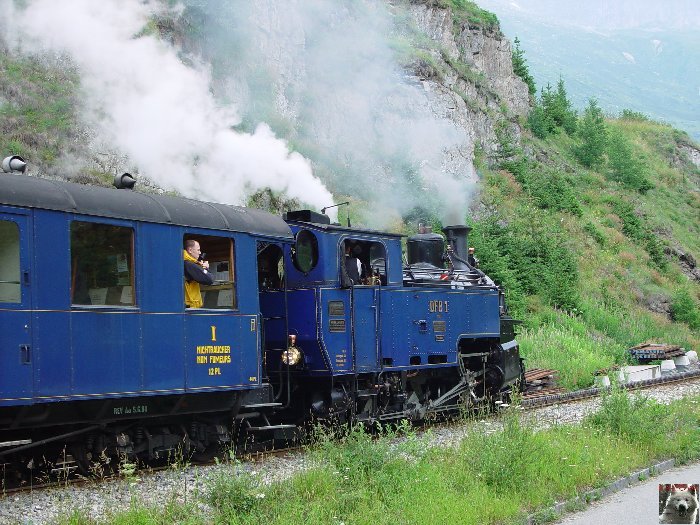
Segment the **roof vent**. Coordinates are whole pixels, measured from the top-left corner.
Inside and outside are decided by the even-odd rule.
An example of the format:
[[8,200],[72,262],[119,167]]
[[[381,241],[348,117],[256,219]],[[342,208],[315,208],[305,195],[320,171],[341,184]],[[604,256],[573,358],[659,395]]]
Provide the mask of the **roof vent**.
[[2,162],[2,170],[6,173],[24,173],[26,169],[26,163],[22,157],[16,155],[5,157]]
[[124,173],[114,177],[113,185],[119,189],[133,189],[136,181],[134,177],[128,173]]

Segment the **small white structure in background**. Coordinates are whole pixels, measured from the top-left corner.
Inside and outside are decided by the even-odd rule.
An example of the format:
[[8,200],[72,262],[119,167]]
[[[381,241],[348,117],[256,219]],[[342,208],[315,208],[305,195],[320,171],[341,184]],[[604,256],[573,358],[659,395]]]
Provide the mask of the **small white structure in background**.
[[614,372],[613,376],[616,382],[620,384],[624,384],[627,382],[627,378],[625,372],[622,370],[618,370]]
[[674,362],[676,366],[681,366],[685,367],[690,365],[690,360],[688,356],[686,355],[681,355],[683,356],[678,356],[673,359]]
[[661,369],[659,365],[638,365],[634,366],[625,366],[622,370],[626,378],[628,383],[632,383],[657,378],[661,376]]
[[594,380],[594,386],[601,388],[609,387],[611,384],[610,379],[607,375],[603,375],[601,376],[596,376]]
[[691,363],[693,362],[697,362],[698,360],[698,355],[696,351],[691,350],[686,353],[686,355]]
[[666,359],[661,362],[661,371],[671,371],[676,369],[676,366],[673,359]]

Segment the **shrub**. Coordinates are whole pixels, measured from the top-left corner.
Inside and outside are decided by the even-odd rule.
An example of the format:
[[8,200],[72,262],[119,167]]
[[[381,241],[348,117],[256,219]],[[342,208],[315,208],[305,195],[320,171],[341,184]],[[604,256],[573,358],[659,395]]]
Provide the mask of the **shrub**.
[[517,291],[516,302],[522,303],[524,299],[523,294],[537,294],[553,306],[569,310],[575,308],[579,298],[578,289],[579,273],[573,253],[566,244],[567,235],[560,229],[559,223],[540,210],[526,208],[519,211],[517,218],[506,225],[504,220],[498,215],[493,215],[476,222],[472,236],[482,262],[482,269],[499,282]]
[[644,223],[641,217],[637,216],[633,206],[628,202],[616,199],[612,201],[613,211],[619,216],[622,221],[622,229],[624,234],[631,239],[641,242],[655,266],[662,269],[666,268],[668,263],[663,248],[663,244],[658,238]]
[[689,327],[695,330],[700,330],[700,310],[687,289],[680,289],[673,295],[671,306],[671,315],[674,321],[686,323]]
[[604,246],[606,243],[606,239],[604,235],[600,231],[592,222],[588,221],[583,225],[583,230],[591,236],[599,245]]
[[524,188],[533,198],[538,207],[544,209],[549,209],[568,212],[579,217],[582,215],[582,207],[570,182],[561,172],[553,169],[538,169],[527,171],[524,178]]
[[627,188],[635,190],[643,194],[654,187],[647,175],[648,168],[645,162],[636,155],[630,142],[619,132],[609,134],[608,146],[607,148],[609,171],[608,176],[610,179],[620,183]]

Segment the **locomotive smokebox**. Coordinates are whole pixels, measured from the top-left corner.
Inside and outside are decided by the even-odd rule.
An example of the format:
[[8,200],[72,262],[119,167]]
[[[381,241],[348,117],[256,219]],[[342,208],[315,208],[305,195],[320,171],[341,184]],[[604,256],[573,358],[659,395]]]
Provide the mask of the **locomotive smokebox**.
[[446,226],[441,229],[446,236],[448,245],[452,247],[452,249],[458,258],[466,262],[468,258],[468,252],[467,248],[468,244],[468,235],[472,228],[464,225],[455,225],[451,226]]

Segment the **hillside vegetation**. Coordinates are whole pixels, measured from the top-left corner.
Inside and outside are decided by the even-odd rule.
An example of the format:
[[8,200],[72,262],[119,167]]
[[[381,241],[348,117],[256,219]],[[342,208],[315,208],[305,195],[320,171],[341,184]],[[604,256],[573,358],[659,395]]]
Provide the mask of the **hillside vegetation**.
[[[684,133],[629,110],[617,118],[604,117],[593,100],[581,116],[572,111],[563,81],[557,87],[545,86],[536,98],[527,123],[503,112],[497,153],[479,151],[476,165],[481,181],[480,193],[465,219],[474,228],[470,239],[484,270],[505,287],[512,314],[524,321],[519,338],[528,366],[560,369],[562,383],[570,388],[590,385],[595,370],[626,362],[626,348],[647,341],[672,343],[700,351],[700,270],[695,266],[700,254],[700,168],[691,161],[689,153],[700,148]],[[71,176],[79,181],[103,184],[121,168],[114,156],[97,153],[88,147],[91,137],[78,125],[79,78],[66,64],[14,57],[4,52],[0,56],[0,155],[18,154],[27,158],[37,175]],[[498,19],[465,0],[440,0],[437,4],[452,9],[455,23],[463,21],[498,31]],[[273,192],[263,192],[251,201],[256,205],[278,208],[286,206]],[[415,232],[417,211],[394,228],[405,233]],[[529,75],[523,53],[516,47],[516,73]],[[369,205],[354,201],[353,212],[361,217]]]
[[[568,133],[556,123],[541,138],[526,132],[520,145],[515,147],[508,137],[502,137],[502,157],[495,167],[481,166],[483,189],[476,210],[472,238],[484,270],[506,286],[512,310],[525,322],[520,338],[529,367],[549,367],[561,370],[563,383],[569,387],[590,385],[594,370],[626,362],[626,348],[647,341],[679,344],[689,350],[698,348],[700,330],[699,285],[700,273],[695,265],[700,249],[700,171],[685,154],[689,147],[697,149],[686,134],[637,113],[626,112],[618,119],[599,119],[602,147],[594,163],[582,153],[596,145],[586,140],[585,116],[574,120]],[[542,110],[540,101],[532,113]]]

